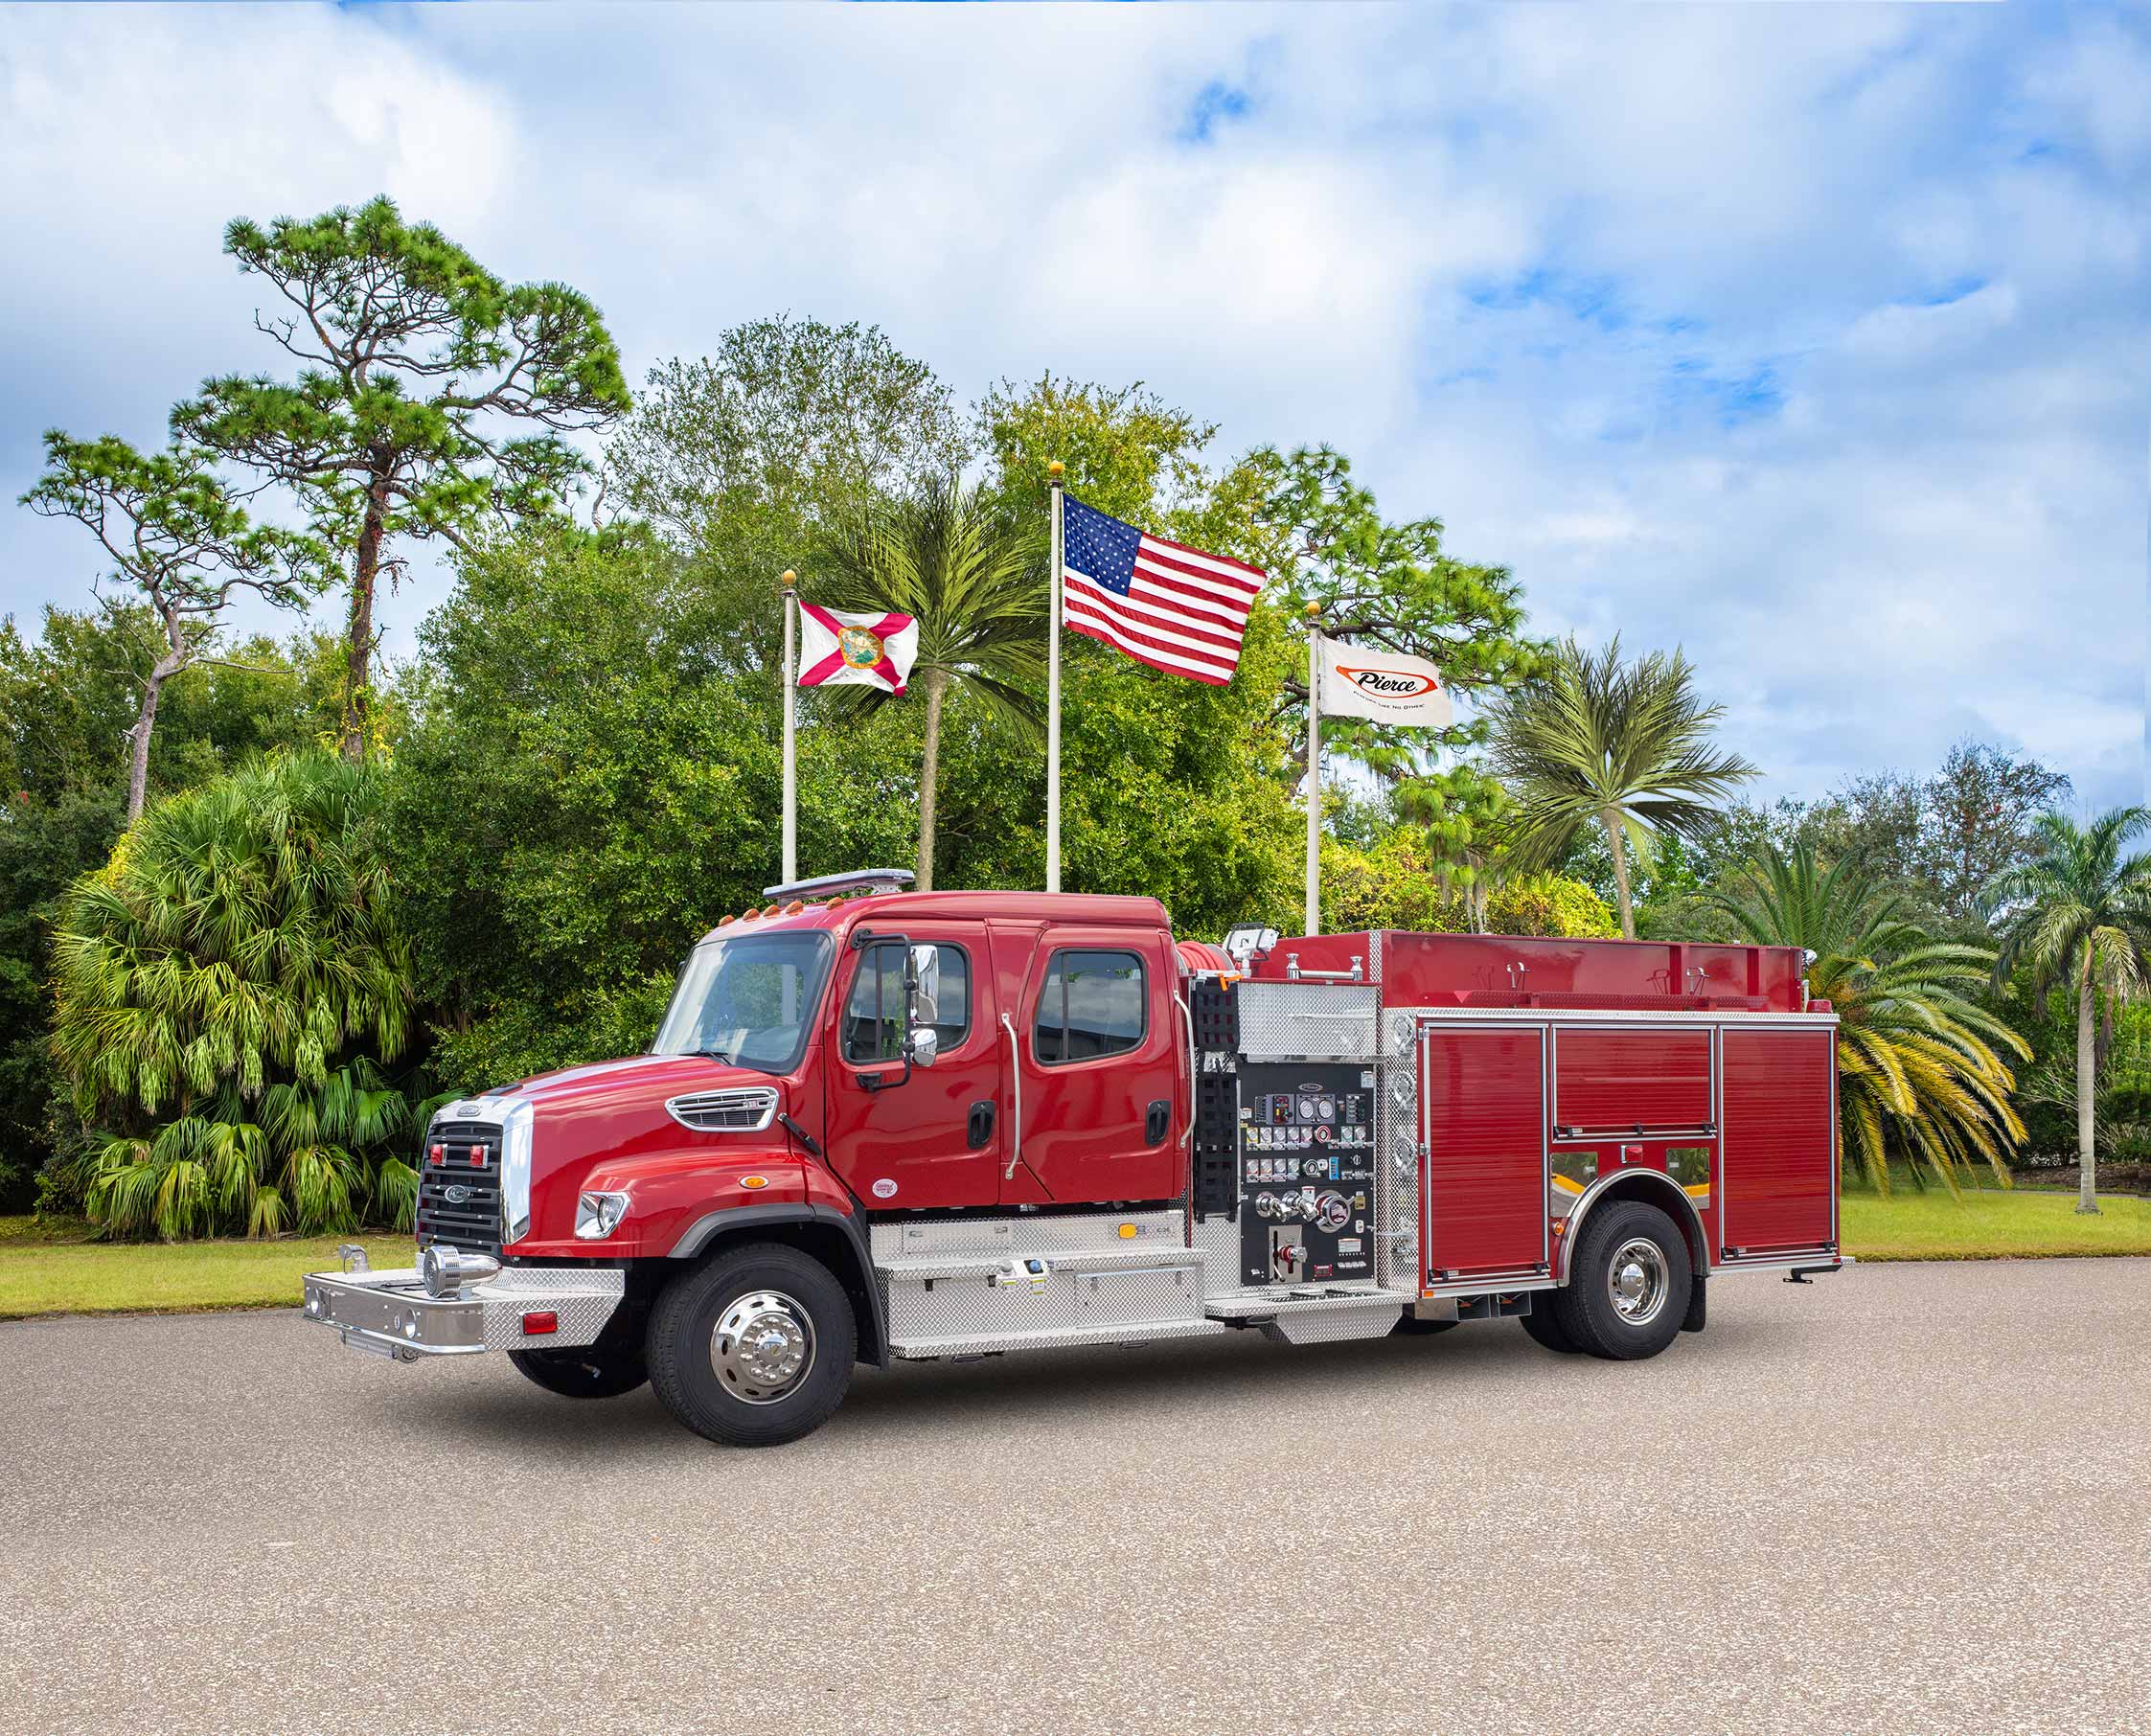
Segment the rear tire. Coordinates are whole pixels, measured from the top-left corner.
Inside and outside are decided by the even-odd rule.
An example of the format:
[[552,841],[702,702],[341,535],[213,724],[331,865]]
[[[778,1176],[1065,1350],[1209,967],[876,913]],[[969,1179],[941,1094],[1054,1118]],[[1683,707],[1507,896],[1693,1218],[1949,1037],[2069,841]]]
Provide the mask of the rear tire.
[[509,1362],[534,1383],[561,1397],[591,1399],[618,1397],[640,1388],[650,1378],[641,1351],[619,1347],[603,1350],[595,1346],[507,1352]]
[[1556,1292],[1555,1316],[1564,1332],[1583,1350],[1606,1359],[1638,1359],[1658,1355],[1678,1336],[1690,1299],[1693,1272],[1685,1237],[1666,1213],[1638,1201],[1621,1200],[1590,1215],[1572,1253],[1567,1286]]
[[1582,1347],[1571,1338],[1562,1327],[1557,1311],[1558,1291],[1542,1291],[1532,1294],[1532,1312],[1520,1317],[1520,1324],[1533,1340],[1546,1350],[1565,1355],[1581,1354]]
[[647,1356],[653,1390],[673,1416],[691,1430],[721,1444],[747,1447],[780,1445],[809,1433],[835,1412],[848,1388],[857,1351],[856,1315],[844,1287],[824,1265],[795,1248],[767,1243],[728,1247],[673,1281],[658,1297],[650,1321]]

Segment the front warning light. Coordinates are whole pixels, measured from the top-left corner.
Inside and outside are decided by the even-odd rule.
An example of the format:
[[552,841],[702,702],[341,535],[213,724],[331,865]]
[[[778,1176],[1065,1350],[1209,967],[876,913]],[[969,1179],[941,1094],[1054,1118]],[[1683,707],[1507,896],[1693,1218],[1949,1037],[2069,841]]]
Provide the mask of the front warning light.
[[445,1164],[446,1149],[444,1143],[435,1143],[430,1146],[428,1150],[429,1160],[436,1165]]
[[521,1317],[521,1328],[524,1336],[540,1336],[552,1334],[559,1330],[558,1312],[549,1310],[525,1313]]

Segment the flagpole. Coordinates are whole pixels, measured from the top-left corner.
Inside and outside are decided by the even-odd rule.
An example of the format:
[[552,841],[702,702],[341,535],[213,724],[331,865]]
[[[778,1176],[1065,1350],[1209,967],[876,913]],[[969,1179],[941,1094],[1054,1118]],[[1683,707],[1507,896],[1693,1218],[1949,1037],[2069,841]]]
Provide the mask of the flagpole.
[[1045,890],[1051,894],[1061,891],[1061,750],[1060,728],[1061,643],[1064,512],[1063,462],[1056,460],[1049,463],[1051,516],[1050,538],[1046,828],[1045,856]]
[[1309,674],[1307,773],[1307,829],[1305,884],[1305,932],[1309,937],[1320,934],[1319,887],[1319,847],[1321,829],[1321,809],[1319,765],[1320,693],[1322,669],[1321,637],[1316,624],[1320,605],[1311,602],[1306,608],[1310,663]]
[[784,632],[782,772],[782,881],[788,885],[797,881],[795,729],[796,680],[796,574],[789,569],[781,577]]

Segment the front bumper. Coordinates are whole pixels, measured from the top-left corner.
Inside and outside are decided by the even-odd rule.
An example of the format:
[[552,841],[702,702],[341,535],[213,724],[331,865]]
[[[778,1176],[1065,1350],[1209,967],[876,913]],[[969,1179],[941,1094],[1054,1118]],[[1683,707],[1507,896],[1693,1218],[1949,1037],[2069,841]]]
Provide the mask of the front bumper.
[[[579,1347],[594,1343],[624,1301],[625,1274],[620,1268],[515,1268],[441,1298],[428,1294],[417,1268],[308,1274],[305,1279],[301,1318],[334,1329],[347,1346],[411,1362],[423,1356],[469,1355],[490,1350]],[[552,1331],[529,1332],[530,1317],[550,1313],[557,1318]]]

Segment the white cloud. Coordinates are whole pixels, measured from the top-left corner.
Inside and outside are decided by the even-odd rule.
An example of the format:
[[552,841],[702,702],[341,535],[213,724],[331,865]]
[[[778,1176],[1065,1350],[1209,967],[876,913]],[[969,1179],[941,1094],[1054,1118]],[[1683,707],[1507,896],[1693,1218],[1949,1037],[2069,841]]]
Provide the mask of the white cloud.
[[[1352,453],[1392,514],[1440,514],[1457,553],[1515,567],[1542,628],[1685,646],[1729,711],[1728,729],[1782,788],[1813,791],[1863,764],[1926,765],[1965,730],[2040,752],[2103,800],[2140,792],[2151,271],[2140,187],[2151,144],[2151,46],[2125,15],[1889,11],[1886,10],[826,9],[15,10],[0,53],[0,214],[18,244],[7,292],[0,484],[21,491],[45,423],[155,438],[165,406],[210,372],[275,363],[246,324],[255,297],[217,251],[228,217],[314,211],[385,189],[513,277],[562,277],[599,299],[635,371],[778,308],[879,322],[964,391],[1047,369],[1153,385],[1223,423],[1228,443],[1333,441]],[[0,522],[0,608],[78,596],[89,569],[80,539],[18,513]],[[388,614],[400,646],[443,581],[422,568]]]

